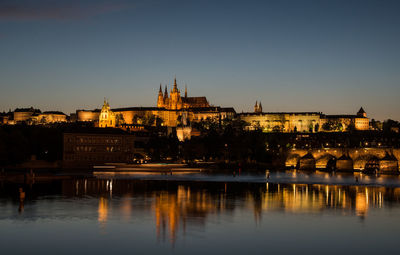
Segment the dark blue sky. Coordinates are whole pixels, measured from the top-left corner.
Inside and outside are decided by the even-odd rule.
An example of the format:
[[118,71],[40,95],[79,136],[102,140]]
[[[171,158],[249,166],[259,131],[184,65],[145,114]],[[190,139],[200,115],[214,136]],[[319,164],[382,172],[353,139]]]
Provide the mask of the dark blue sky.
[[149,0],[137,1],[43,0],[28,1],[0,0],[0,111],[22,107],[32,106],[47,110],[59,110],[69,113],[81,108],[92,109],[101,106],[104,97],[108,97],[112,107],[137,106],[155,106],[159,83],[171,83],[175,74],[180,85],[188,84],[189,96],[206,96],[213,105],[232,106],[239,112],[252,110],[256,100],[261,100],[265,111],[320,111],[331,114],[338,113],[355,113],[362,105],[371,118],[382,119],[392,118],[400,120],[400,1],[350,1],[319,0],[267,1],[165,1]]

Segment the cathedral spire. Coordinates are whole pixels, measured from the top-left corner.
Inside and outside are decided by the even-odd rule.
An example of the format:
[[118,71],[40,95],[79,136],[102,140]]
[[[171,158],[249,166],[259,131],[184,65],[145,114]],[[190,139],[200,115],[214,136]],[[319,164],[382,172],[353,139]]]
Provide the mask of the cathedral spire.
[[165,85],[164,99],[168,98],[168,94],[167,85]]
[[164,99],[162,91],[162,86],[160,83],[160,86],[158,96],[157,103],[157,107],[164,107]]
[[185,98],[187,98],[187,84],[185,84]]
[[255,113],[260,112],[262,111],[260,111],[261,107],[261,101],[259,104],[258,101],[256,101],[254,108],[254,112],[257,112]]
[[109,106],[109,103],[106,97],[104,97],[104,106]]
[[178,91],[177,87],[176,76],[174,78],[173,92],[177,92]]
[[162,86],[160,82],[159,93],[158,92],[159,96],[163,97],[162,88]]

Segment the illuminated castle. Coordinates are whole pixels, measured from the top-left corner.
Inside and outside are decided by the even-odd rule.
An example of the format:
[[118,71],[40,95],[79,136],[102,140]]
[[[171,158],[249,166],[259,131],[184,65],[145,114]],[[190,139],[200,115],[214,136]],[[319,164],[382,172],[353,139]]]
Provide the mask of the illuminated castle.
[[210,107],[206,97],[187,97],[187,86],[185,86],[185,92],[184,97],[181,97],[180,91],[177,86],[176,78],[175,77],[173,87],[170,92],[170,94],[168,97],[168,90],[166,85],[165,87],[165,91],[163,95],[161,83],[160,86],[158,95],[157,106],[159,108],[164,108],[170,110],[176,110],[192,108],[199,108]]
[[217,106],[211,106],[205,97],[188,97],[186,87],[184,95],[182,97],[175,77],[172,89],[168,95],[167,85],[163,94],[161,84],[158,94],[156,107],[135,107],[117,108],[111,109],[109,104],[105,99],[101,110],[97,109],[93,110],[76,110],[76,117],[77,121],[89,121],[94,122],[100,127],[118,127],[122,125],[126,126],[133,125],[157,125],[158,122],[161,126],[176,127],[181,121],[183,114],[190,123],[197,122],[208,119],[217,122],[226,119],[232,119],[236,113],[234,109]]

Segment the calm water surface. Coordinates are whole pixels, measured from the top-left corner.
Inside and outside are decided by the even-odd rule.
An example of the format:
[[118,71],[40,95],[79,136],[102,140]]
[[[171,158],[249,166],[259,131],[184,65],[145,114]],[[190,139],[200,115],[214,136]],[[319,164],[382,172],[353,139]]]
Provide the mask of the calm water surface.
[[[400,182],[398,177],[370,177],[355,175],[325,175],[283,172],[273,174],[267,179],[264,175],[216,176],[197,174],[174,176],[112,175],[101,175],[88,178],[67,176],[61,180],[38,180],[34,182],[0,181],[0,244],[1,254],[203,254],[299,254],[308,253],[339,254],[399,254],[400,212]],[[325,185],[330,180],[334,185]]]

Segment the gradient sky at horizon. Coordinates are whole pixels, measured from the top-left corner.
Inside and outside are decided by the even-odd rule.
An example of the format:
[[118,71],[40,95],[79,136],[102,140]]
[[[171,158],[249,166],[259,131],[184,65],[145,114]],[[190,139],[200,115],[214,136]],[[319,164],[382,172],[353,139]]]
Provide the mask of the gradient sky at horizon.
[[230,1],[139,0],[135,1],[112,0],[23,0],[19,1],[1,0],[0,8],[0,111],[32,106],[45,110],[60,110],[68,114],[78,109],[92,109],[101,107],[104,97],[108,97],[112,107],[155,106],[159,84],[171,84],[175,75],[182,90],[187,82],[189,96],[206,96],[212,105],[233,106],[237,112],[252,111],[255,100],[262,101],[264,111],[320,111],[328,114],[355,113],[362,105],[371,118],[382,120],[389,118],[400,120],[400,31],[400,1],[347,0],[343,1],[314,0]]

